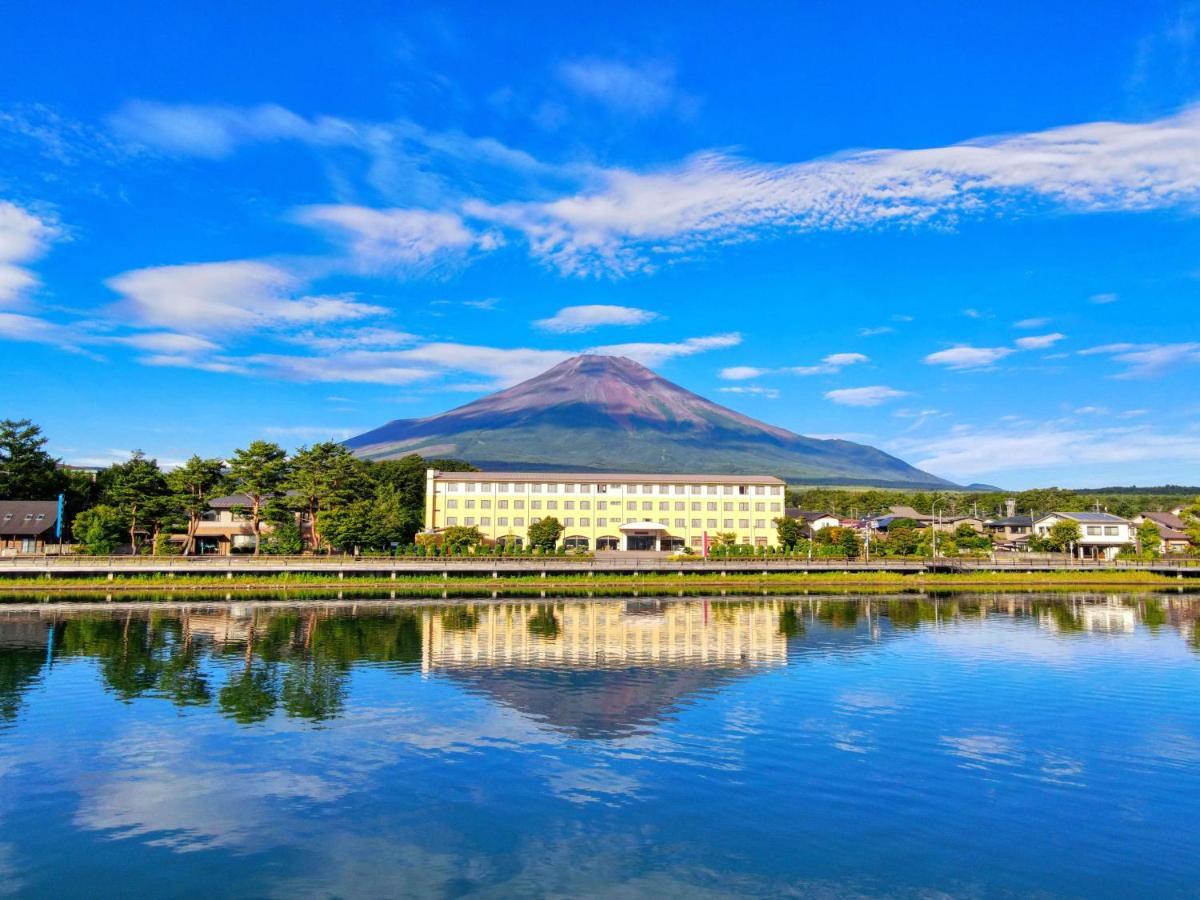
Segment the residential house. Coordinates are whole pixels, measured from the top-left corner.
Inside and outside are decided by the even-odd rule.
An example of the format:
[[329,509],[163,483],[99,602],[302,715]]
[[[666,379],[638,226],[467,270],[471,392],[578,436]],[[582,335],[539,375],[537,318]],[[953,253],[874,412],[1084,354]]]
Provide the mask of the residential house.
[[58,515],[58,500],[34,501],[0,500],[0,555],[14,555],[18,553],[44,553],[49,545],[56,543],[56,526]]
[[1016,510],[1016,501],[1009,498],[1006,502],[1005,516],[985,520],[983,524],[984,530],[992,536],[994,545],[997,550],[1018,551],[1026,549],[1033,530],[1033,517],[1029,515],[1017,515]]
[[788,507],[785,511],[785,517],[800,521],[804,528],[806,534],[810,537],[822,529],[832,527],[839,527],[845,524],[845,521],[830,513],[813,511],[808,511]]
[[1156,549],[1161,555],[1187,553],[1192,548],[1192,542],[1187,532],[1187,524],[1179,514],[1170,512],[1150,512],[1139,513],[1132,520],[1137,526],[1149,521],[1157,527],[1160,538],[1160,545]]
[[1034,533],[1041,537],[1048,536],[1052,527],[1061,521],[1074,521],[1079,527],[1081,538],[1076,544],[1076,553],[1080,559],[1114,559],[1121,550],[1135,546],[1136,527],[1133,522],[1109,513],[1093,512],[1051,512],[1038,517],[1033,524]]

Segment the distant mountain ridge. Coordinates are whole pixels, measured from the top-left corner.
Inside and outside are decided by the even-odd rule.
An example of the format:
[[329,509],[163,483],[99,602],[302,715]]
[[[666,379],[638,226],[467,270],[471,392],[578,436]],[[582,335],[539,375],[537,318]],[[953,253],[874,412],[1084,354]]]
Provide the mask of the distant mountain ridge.
[[529,380],[441,414],[425,418],[394,421],[345,441],[360,456],[374,460],[413,455],[462,458],[484,469],[503,471],[680,472],[778,475],[793,483],[952,487],[950,482],[918,469],[878,449],[848,441],[809,438],[757,420],[694,394],[627,358],[583,354],[567,360]]

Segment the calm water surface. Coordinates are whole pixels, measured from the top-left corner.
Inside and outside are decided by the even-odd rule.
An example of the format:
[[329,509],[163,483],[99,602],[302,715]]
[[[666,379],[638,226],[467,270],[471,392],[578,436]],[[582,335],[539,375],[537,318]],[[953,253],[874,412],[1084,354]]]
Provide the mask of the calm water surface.
[[0,892],[31,896],[778,896],[1195,896],[1200,843],[1200,600],[1171,596],[1081,594],[1056,597],[990,595],[944,599],[540,599],[442,604],[341,603],[60,607],[0,606]]

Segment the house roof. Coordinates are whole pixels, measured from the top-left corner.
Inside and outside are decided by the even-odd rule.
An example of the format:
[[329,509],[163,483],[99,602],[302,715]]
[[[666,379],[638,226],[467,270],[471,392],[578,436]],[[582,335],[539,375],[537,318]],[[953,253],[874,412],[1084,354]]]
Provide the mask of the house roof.
[[823,518],[829,518],[838,519],[838,517],[831,513],[815,511],[808,511],[790,507],[785,509],[785,514],[788,518],[797,519],[802,519],[809,523]]
[[39,536],[53,529],[57,518],[58,504],[56,500],[37,501],[0,500],[0,535],[28,537]]
[[1172,513],[1166,512],[1155,512],[1142,512],[1142,517],[1168,529],[1181,532],[1185,530],[1187,526],[1181,517]]
[[988,520],[984,523],[989,526],[996,527],[1031,526],[1033,522],[1033,517],[1029,515],[1017,515],[1000,519]]
[[1070,519],[1078,522],[1085,523],[1128,524],[1128,520],[1110,513],[1054,511],[1040,516],[1037,521],[1041,521],[1049,517],[1054,517]]
[[442,481],[524,483],[533,482],[562,483],[644,484],[725,484],[786,485],[785,481],[774,476],[760,475],[713,474],[657,474],[542,472],[444,472],[434,470],[433,478]]
[[921,513],[910,506],[900,505],[888,507],[892,518],[909,518],[918,521],[931,521],[933,516]]

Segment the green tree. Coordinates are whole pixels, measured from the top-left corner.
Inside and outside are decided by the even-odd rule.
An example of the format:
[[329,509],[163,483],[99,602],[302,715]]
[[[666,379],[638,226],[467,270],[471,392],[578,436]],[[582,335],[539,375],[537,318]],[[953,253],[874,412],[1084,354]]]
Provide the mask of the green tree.
[[1139,552],[1143,555],[1149,557],[1158,557],[1162,541],[1161,535],[1157,526],[1153,521],[1147,519],[1137,527],[1137,544]]
[[725,550],[729,549],[737,545],[737,532],[716,532],[713,538],[713,544],[718,548]]
[[170,508],[170,499],[166,480],[155,459],[147,459],[142,451],[136,450],[128,461],[110,467],[110,479],[106,494],[106,501],[119,511],[128,533],[131,552],[135,554],[139,552],[140,534],[144,531],[156,532],[158,527],[167,516]]
[[187,520],[187,527],[183,555],[190,555],[195,551],[196,534],[202,517],[208,510],[210,501],[219,487],[223,476],[223,462],[219,459],[203,459],[194,454],[185,464],[167,474],[166,479],[178,507]]
[[320,513],[336,509],[367,498],[371,492],[372,484],[367,465],[342,444],[334,442],[321,442],[309,448],[303,447],[293,456],[286,486],[295,493],[296,505],[306,514],[312,530],[311,541],[314,550],[327,549],[329,545],[322,534]]
[[452,526],[442,530],[441,534],[444,548],[449,552],[464,552],[481,544],[484,537],[478,528],[474,526]]
[[365,546],[374,546],[373,535],[372,504],[368,501],[359,501],[339,506],[317,513],[318,525],[325,541],[333,548],[344,552]]
[[1064,519],[1053,524],[1049,529],[1044,541],[1047,550],[1054,552],[1069,552],[1072,544],[1079,542],[1082,536],[1079,524],[1073,520]]
[[795,550],[804,537],[803,527],[798,520],[786,517],[781,517],[774,520],[777,532],[779,546],[789,551]]
[[57,461],[45,451],[46,440],[39,427],[27,419],[18,420],[0,419],[0,499],[23,500],[46,500],[55,497],[65,486],[65,479],[58,467]]
[[111,555],[120,541],[123,526],[120,512],[112,506],[101,504],[78,513],[72,524],[72,532],[74,539],[79,545],[83,553],[90,555]]
[[855,530],[851,528],[841,528],[840,533],[837,537],[837,544],[843,555],[849,558],[854,558],[860,555],[862,548],[862,543],[861,539]]
[[227,489],[232,493],[245,495],[248,502],[247,510],[255,540],[254,555],[260,555],[262,533],[261,528],[266,512],[267,505],[281,496],[289,473],[289,464],[286,451],[275,443],[257,440],[244,449],[235,450],[233,457],[229,461],[229,470],[226,480]]
[[528,529],[529,546],[539,549],[543,552],[549,552],[554,550],[563,531],[563,526],[556,517],[550,516],[539,520],[530,525]]

